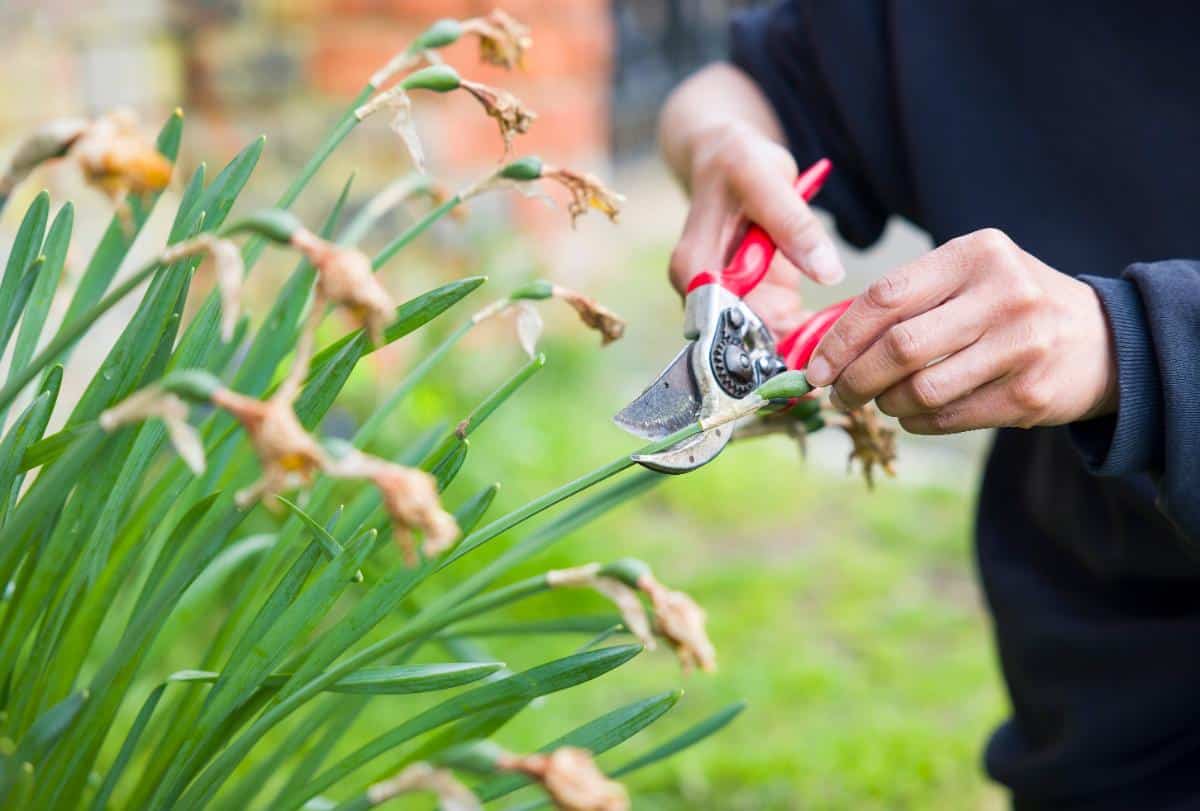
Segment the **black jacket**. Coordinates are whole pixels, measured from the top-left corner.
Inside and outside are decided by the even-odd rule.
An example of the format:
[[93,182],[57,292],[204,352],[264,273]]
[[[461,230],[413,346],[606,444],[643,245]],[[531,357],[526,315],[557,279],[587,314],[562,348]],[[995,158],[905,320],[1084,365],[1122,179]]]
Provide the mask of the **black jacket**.
[[1115,334],[1121,402],[1116,416],[1062,428],[999,431],[985,473],[976,522],[978,562],[1013,708],[1012,718],[996,731],[985,753],[988,772],[1011,788],[1018,808],[1155,809],[1200,807],[1200,260],[1200,5],[1190,3],[808,0],[744,12],[732,25],[732,59],[758,82],[774,104],[800,165],[828,155],[837,167],[818,202],[834,214],[841,234],[858,247],[874,242],[891,215],[906,218],[940,242],[983,227],[995,226],[1049,265],[1091,283],[1099,293]]

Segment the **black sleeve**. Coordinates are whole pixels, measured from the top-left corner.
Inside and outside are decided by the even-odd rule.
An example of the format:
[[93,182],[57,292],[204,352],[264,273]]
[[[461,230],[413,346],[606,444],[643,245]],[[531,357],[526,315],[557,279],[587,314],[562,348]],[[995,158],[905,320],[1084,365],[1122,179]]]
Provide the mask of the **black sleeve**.
[[834,214],[839,232],[851,244],[865,248],[878,239],[890,213],[905,213],[904,173],[888,111],[893,110],[888,81],[886,27],[881,4],[864,0],[844,0],[830,4],[794,1],[748,10],[734,16],[730,31],[730,59],[762,88],[784,127],[790,148],[802,169],[821,157],[828,157],[836,167],[816,203]]
[[1096,289],[1108,316],[1117,354],[1120,400],[1116,415],[1071,425],[1072,437],[1090,469],[1098,475],[1115,476],[1146,472],[1158,479],[1158,507],[1190,537],[1200,537],[1200,260],[1172,260],[1132,265],[1121,279],[1080,277]]

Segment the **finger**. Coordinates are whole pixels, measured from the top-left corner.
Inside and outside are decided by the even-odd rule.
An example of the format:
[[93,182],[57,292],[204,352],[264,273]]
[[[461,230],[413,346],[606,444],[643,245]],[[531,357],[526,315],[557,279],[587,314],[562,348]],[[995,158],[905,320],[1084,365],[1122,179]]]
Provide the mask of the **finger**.
[[1007,374],[1013,366],[1009,360],[996,353],[993,341],[984,340],[975,343],[933,365],[918,371],[877,397],[876,404],[883,413],[899,418],[931,414],[943,409]]
[[837,379],[847,365],[860,355],[890,327],[937,306],[954,294],[968,277],[954,261],[955,251],[948,251],[944,246],[877,280],[857,298],[823,338],[813,354],[806,373],[811,383],[818,386],[827,385]]
[[843,403],[852,408],[860,406],[874,399],[937,360],[954,354],[976,342],[985,332],[987,301],[979,296],[959,296],[888,329],[856,359],[842,371],[835,384],[835,390]]
[[685,293],[688,284],[699,272],[714,270],[739,217],[739,212],[735,201],[723,190],[714,189],[702,190],[697,189],[688,213],[682,233],[672,253],[669,265],[669,279],[681,296]]
[[1019,424],[1021,418],[1020,407],[1008,393],[1012,382],[1006,377],[993,381],[935,412],[900,418],[900,425],[909,433],[926,435],[958,433],[973,430]]
[[729,181],[736,197],[741,201],[747,218],[761,226],[772,238],[782,253],[805,275],[821,284],[836,284],[845,277],[845,272],[833,242],[814,212],[794,189],[795,171],[781,173],[776,166],[763,162],[748,162],[741,170],[729,176]]

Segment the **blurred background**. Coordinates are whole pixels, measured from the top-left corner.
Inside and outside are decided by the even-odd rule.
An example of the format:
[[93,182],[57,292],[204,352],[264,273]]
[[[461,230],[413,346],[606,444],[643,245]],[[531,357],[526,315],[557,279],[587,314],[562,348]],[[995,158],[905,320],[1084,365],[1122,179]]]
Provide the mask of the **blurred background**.
[[[510,75],[478,63],[473,42],[453,46],[444,56],[467,77],[509,88],[540,115],[515,150],[602,175],[629,198],[619,226],[588,216],[572,231],[564,214],[536,201],[494,194],[471,205],[465,219],[442,223],[386,271],[388,285],[403,299],[451,277],[486,272],[492,297],[535,273],[587,291],[628,318],[626,339],[602,351],[562,313],[550,320],[547,368],[475,438],[468,469],[454,487],[462,495],[491,480],[503,481],[502,506],[514,506],[635,446],[608,418],[647,383],[680,345],[680,303],[664,282],[666,261],[685,214],[685,201],[656,158],[653,136],[657,107],[679,78],[723,53],[727,16],[746,3],[717,0],[572,0],[568,2],[445,0],[8,0],[0,6],[0,155],[30,128],[51,118],[132,107],[151,130],[177,105],[187,113],[178,178],[204,160],[213,171],[260,133],[268,134],[265,156],[239,207],[271,203],[369,74],[437,17],[485,14],[497,4],[532,27],[535,44],[524,70]],[[707,607],[721,660],[720,674],[687,680],[685,697],[664,725],[677,730],[732,700],[746,698],[750,708],[721,736],[632,780],[638,807],[661,809],[990,808],[1002,805],[978,767],[981,741],[1005,711],[969,550],[972,503],[986,435],[931,441],[902,436],[897,477],[868,490],[859,474],[846,472],[847,439],[828,430],[810,441],[806,459],[782,437],[746,443],[695,474],[665,482],[644,499],[592,525],[538,563],[538,568],[634,554],[649,561],[667,582],[691,592]],[[467,344],[411,402],[388,436],[398,449],[420,429],[459,417],[522,361],[506,326],[471,336]],[[433,174],[453,188],[487,173],[504,154],[501,139],[468,99],[421,97],[416,113]],[[503,734],[511,745],[531,747],[608,707],[678,684],[677,665],[662,653],[528,712]],[[353,133],[296,206],[307,222],[318,222],[352,172],[351,211],[410,166],[385,121],[372,119]],[[0,252],[4,253],[25,202],[42,186],[79,207],[62,302],[111,215],[108,202],[82,186],[73,167],[50,166],[24,187],[0,223]],[[372,357],[324,428],[343,432],[449,327],[436,325]],[[858,292],[871,279],[926,248],[924,237],[896,222],[880,245],[865,254],[845,248],[850,277],[837,291],[811,290],[813,307]],[[101,359],[135,302],[132,297],[72,357],[78,370]],[[251,310],[265,311],[288,263],[270,254],[252,278]],[[126,267],[160,249],[173,207],[166,200],[142,235]],[[496,642],[509,664],[574,645],[559,640]],[[159,654],[170,665],[191,665],[185,634]],[[379,246],[412,212],[384,221],[367,245]],[[363,724],[386,727],[386,707]],[[652,744],[657,727],[627,746]],[[548,600],[527,610],[558,613]]]

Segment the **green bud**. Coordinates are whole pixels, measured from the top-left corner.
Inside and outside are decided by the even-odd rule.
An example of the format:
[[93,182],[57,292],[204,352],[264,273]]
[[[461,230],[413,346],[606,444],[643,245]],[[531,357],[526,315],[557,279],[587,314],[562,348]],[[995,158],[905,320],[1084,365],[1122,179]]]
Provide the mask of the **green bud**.
[[636,558],[624,558],[605,565],[600,571],[600,575],[616,579],[635,589],[642,576],[653,573],[648,564]]
[[158,384],[161,389],[195,402],[209,402],[213,394],[222,387],[221,381],[209,372],[199,369],[186,369],[173,372],[163,377]]
[[803,399],[788,411],[788,416],[799,421],[805,421],[815,415],[819,415],[821,408],[821,403],[818,399],[812,398]]
[[450,92],[459,88],[461,82],[458,72],[448,65],[433,65],[408,75],[399,83],[405,90],[422,89],[440,93]]
[[222,236],[232,236],[240,233],[251,232],[281,244],[289,243],[296,231],[304,226],[293,213],[279,209],[264,209],[239,220],[223,229]]
[[442,752],[437,758],[438,765],[482,775],[495,773],[499,759],[507,754],[506,750],[490,740],[479,740],[452,747]]
[[809,384],[803,372],[797,371],[788,371],[771,378],[761,385],[755,392],[765,400],[784,400],[801,397],[811,391],[813,387]]
[[414,52],[445,47],[457,41],[462,36],[462,27],[458,20],[445,18],[435,22],[414,40],[409,47],[409,52]]
[[810,434],[822,430],[826,425],[824,417],[818,413],[805,419],[802,424],[806,432]]
[[553,286],[550,282],[538,279],[527,283],[520,286],[513,290],[509,296],[510,300],[544,300],[550,298],[553,292]]
[[543,162],[538,156],[525,156],[506,165],[498,172],[498,176],[507,179],[518,181],[532,181],[541,177],[543,169]]

